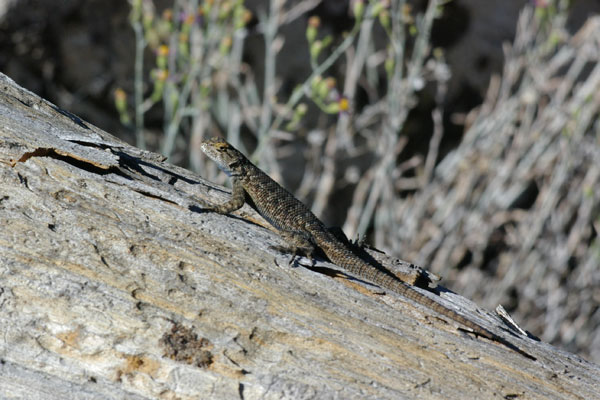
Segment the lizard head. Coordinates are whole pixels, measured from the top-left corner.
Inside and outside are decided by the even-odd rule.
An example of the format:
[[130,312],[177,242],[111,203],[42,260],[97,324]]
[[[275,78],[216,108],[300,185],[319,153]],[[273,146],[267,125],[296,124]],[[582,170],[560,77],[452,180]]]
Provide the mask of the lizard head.
[[222,171],[231,176],[243,174],[243,165],[245,161],[247,161],[246,157],[240,152],[223,139],[214,136],[213,138],[206,140],[201,143],[201,148],[204,153],[217,164]]

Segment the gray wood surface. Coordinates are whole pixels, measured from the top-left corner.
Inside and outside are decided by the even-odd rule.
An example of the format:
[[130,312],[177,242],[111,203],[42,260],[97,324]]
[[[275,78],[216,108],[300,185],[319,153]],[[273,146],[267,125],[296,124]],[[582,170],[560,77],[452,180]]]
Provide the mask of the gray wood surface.
[[[333,265],[319,262],[318,268],[292,267],[287,264],[289,256],[271,248],[283,242],[248,206],[228,217],[202,211],[202,203],[225,201],[227,192],[188,171],[162,162],[160,156],[133,148],[97,128],[35,96],[0,73],[0,399],[195,399],[199,398],[248,399],[349,399],[353,398],[426,399],[502,398],[545,399],[562,398],[585,399],[599,398],[600,368],[576,356],[514,333],[496,316],[450,291],[430,295],[507,338],[539,359],[533,362],[499,344],[474,337],[428,309],[338,273]],[[528,321],[519,321],[526,330]]]

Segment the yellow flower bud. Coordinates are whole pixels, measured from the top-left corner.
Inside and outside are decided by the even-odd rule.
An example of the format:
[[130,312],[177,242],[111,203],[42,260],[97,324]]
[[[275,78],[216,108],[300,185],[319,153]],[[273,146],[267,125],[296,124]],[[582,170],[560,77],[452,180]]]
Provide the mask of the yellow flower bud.
[[365,7],[364,2],[363,0],[357,0],[354,2],[353,9],[353,13],[355,17],[357,20],[361,20],[364,14]]
[[310,56],[312,60],[316,60],[318,57],[323,48],[323,44],[320,40],[316,40],[311,44],[309,52],[310,52]]
[[340,98],[338,102],[340,112],[341,111],[348,111],[350,107],[350,103],[348,99],[344,96]]

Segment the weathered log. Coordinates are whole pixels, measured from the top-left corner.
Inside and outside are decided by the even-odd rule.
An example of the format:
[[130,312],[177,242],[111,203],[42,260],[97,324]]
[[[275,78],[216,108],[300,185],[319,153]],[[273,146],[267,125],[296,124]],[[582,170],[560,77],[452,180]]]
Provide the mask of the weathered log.
[[321,262],[314,268],[288,266],[288,256],[273,248],[284,243],[249,206],[229,217],[202,211],[202,203],[225,201],[227,192],[190,172],[163,162],[160,156],[132,147],[25,90],[0,73],[0,398],[76,399],[313,398],[599,398],[600,368],[570,353],[512,332],[500,319],[458,295],[442,291],[436,299],[508,339],[538,359],[534,362],[499,344],[473,336],[438,314],[403,298],[345,276],[329,263]]

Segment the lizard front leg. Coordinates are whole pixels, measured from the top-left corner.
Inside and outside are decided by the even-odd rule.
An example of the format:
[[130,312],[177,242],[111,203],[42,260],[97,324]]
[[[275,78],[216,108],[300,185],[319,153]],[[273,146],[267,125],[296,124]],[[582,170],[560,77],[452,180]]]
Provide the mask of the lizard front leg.
[[231,199],[227,202],[222,204],[217,205],[213,205],[204,207],[204,209],[208,211],[212,211],[216,212],[220,214],[228,214],[239,209],[244,205],[245,201],[245,192],[241,181],[235,177],[232,177],[232,187],[233,185],[232,195]]

